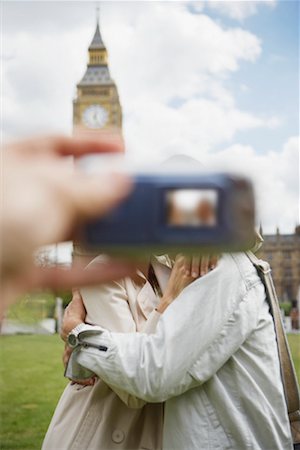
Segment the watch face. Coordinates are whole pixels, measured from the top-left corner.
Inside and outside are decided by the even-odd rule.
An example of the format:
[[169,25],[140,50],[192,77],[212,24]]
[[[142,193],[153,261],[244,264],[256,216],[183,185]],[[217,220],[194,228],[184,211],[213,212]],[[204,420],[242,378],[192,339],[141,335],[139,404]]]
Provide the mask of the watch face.
[[90,128],[96,129],[101,128],[106,124],[108,117],[108,113],[104,107],[95,104],[90,106],[86,108],[83,114],[83,121],[86,126]]
[[74,347],[77,345],[78,341],[77,336],[74,335],[76,334],[70,334],[68,337],[68,342],[69,346],[73,348]]

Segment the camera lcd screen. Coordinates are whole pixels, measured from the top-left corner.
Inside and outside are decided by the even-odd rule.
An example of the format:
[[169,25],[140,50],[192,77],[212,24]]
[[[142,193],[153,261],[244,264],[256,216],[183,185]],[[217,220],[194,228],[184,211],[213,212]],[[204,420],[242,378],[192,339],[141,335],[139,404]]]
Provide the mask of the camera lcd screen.
[[217,191],[212,189],[174,189],[166,191],[167,213],[167,225],[173,227],[213,227],[217,225],[217,217],[218,195]]

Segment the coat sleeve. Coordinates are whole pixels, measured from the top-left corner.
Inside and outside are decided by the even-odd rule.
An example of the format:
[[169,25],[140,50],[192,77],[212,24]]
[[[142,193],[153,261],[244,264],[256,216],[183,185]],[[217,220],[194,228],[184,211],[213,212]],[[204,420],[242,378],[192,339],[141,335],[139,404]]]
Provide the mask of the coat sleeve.
[[[110,385],[111,388],[128,407],[133,408],[141,408],[147,403],[146,399],[142,400],[142,399],[135,395],[129,394],[127,391],[119,389],[117,386]],[[160,318],[161,314],[154,310],[150,315],[143,329],[143,332],[149,334],[154,333],[158,322]]]
[[[127,293],[125,288],[121,282],[113,282],[98,286],[83,288],[81,293],[87,312],[86,321],[113,331],[127,333],[136,333],[136,325],[129,306]],[[122,386],[114,386],[107,380],[106,382],[111,388],[126,405],[131,408],[142,408],[146,402],[136,396],[129,393],[122,389]],[[160,316],[161,315],[154,310],[150,315],[144,326],[143,332],[148,333],[154,332]],[[70,364],[76,365],[76,354],[75,352]],[[86,373],[92,375],[85,370],[81,370],[82,374]]]
[[155,334],[141,334],[127,335],[105,331],[95,337],[86,337],[86,341],[102,345],[107,351],[102,351],[90,347],[82,348],[78,355],[78,363],[94,372],[113,386],[118,387],[149,402],[160,402],[181,394],[187,390],[203,383],[216,373],[238,349],[257,325],[260,303],[264,302],[264,289],[258,277],[255,283],[250,287],[245,284],[237,267],[233,263],[226,267],[228,260],[219,263],[216,269],[188,286],[161,317]]
[[157,311],[154,309],[150,314],[141,331],[143,333],[150,334],[155,333],[158,323],[161,317],[161,314]]
[[[88,287],[81,289],[81,295],[87,312],[86,321],[95,325],[101,326],[112,331],[117,331],[125,333],[136,333],[136,326],[128,302],[127,292],[121,281],[119,282],[113,282],[97,286]],[[141,408],[145,405],[145,401],[125,391],[121,387],[113,386],[107,379],[106,383],[129,408]],[[76,365],[76,351],[70,363]],[[84,373],[91,375],[87,372],[82,370],[82,377],[76,377],[84,379]]]

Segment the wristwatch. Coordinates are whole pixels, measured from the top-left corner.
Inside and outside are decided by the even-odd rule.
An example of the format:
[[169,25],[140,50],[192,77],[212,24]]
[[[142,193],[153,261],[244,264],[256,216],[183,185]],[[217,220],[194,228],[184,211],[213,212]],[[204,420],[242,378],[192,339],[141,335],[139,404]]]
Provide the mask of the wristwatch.
[[[79,323],[76,327],[72,329],[67,338],[67,342],[70,347],[73,348],[78,347],[76,346],[81,345],[85,344],[79,338],[80,333],[87,332],[83,334],[87,339],[88,335],[90,337],[93,335],[98,335],[104,331],[101,327],[87,324],[85,323]],[[96,346],[94,347],[101,349],[102,349],[102,346]],[[92,344],[92,343],[88,345],[92,347],[95,345]]]
[[70,332],[67,338],[67,342],[68,344],[71,348],[75,348],[80,343],[78,337],[80,332],[86,330],[88,326],[88,325],[84,323],[80,323]]

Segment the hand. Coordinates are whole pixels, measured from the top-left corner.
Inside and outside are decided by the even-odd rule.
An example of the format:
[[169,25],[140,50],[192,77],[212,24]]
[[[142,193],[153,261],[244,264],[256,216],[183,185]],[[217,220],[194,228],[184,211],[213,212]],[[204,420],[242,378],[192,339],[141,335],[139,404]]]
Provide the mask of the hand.
[[[95,376],[88,379],[82,380],[73,380],[71,379],[69,380],[73,382],[70,384],[78,384],[86,386],[89,386],[94,385],[94,384],[96,380],[96,376]],[[73,349],[66,344],[65,347],[63,354],[63,362],[65,369],[67,365]]]
[[[76,279],[80,270],[76,272],[58,269],[47,271],[46,269],[40,270],[34,266],[34,252],[40,246],[71,239],[78,224],[82,220],[103,214],[123,199],[131,190],[131,182],[125,175],[115,174],[87,175],[72,166],[69,156],[81,156],[88,153],[123,152],[123,143],[120,138],[102,135],[91,138],[76,138],[54,137],[35,139],[11,144],[2,149],[3,175],[2,186],[5,196],[1,205],[0,228],[2,239],[1,277],[2,281],[2,299],[11,300],[26,290],[46,286],[53,288],[78,284]],[[110,266],[109,279],[119,278],[120,274],[113,274],[113,266]],[[81,279],[87,276],[87,282],[91,282],[91,272],[83,272]],[[117,272],[121,269],[118,265]]]
[[75,327],[81,323],[84,323],[86,315],[86,311],[79,291],[74,291],[73,294],[72,300],[67,307],[64,314],[62,327],[61,334],[61,338],[66,342],[68,335]]
[[199,277],[203,276],[216,267],[218,259],[218,256],[214,255],[209,256],[209,255],[187,257],[182,255],[177,255],[175,261],[167,286],[166,290],[157,308],[156,308],[158,312],[163,313],[168,306],[175,300],[185,287],[186,287]]
[[70,358],[71,354],[73,350],[70,346],[66,345],[68,344],[66,342],[62,358],[63,364],[65,369],[66,369],[68,362]]
[[[66,341],[68,335],[72,330],[77,325],[84,322],[86,315],[86,311],[79,290],[73,290],[73,295],[72,300],[67,307],[65,311],[61,333],[62,339]],[[96,380],[96,376],[95,376],[85,380],[71,380],[73,384],[78,384],[86,386],[90,386],[94,384]],[[67,365],[73,349],[66,344],[63,355],[63,362],[65,368]]]
[[188,259],[187,257],[187,270],[191,271],[190,272],[190,275],[195,279],[205,275],[216,267],[219,258],[218,255],[195,255]]

